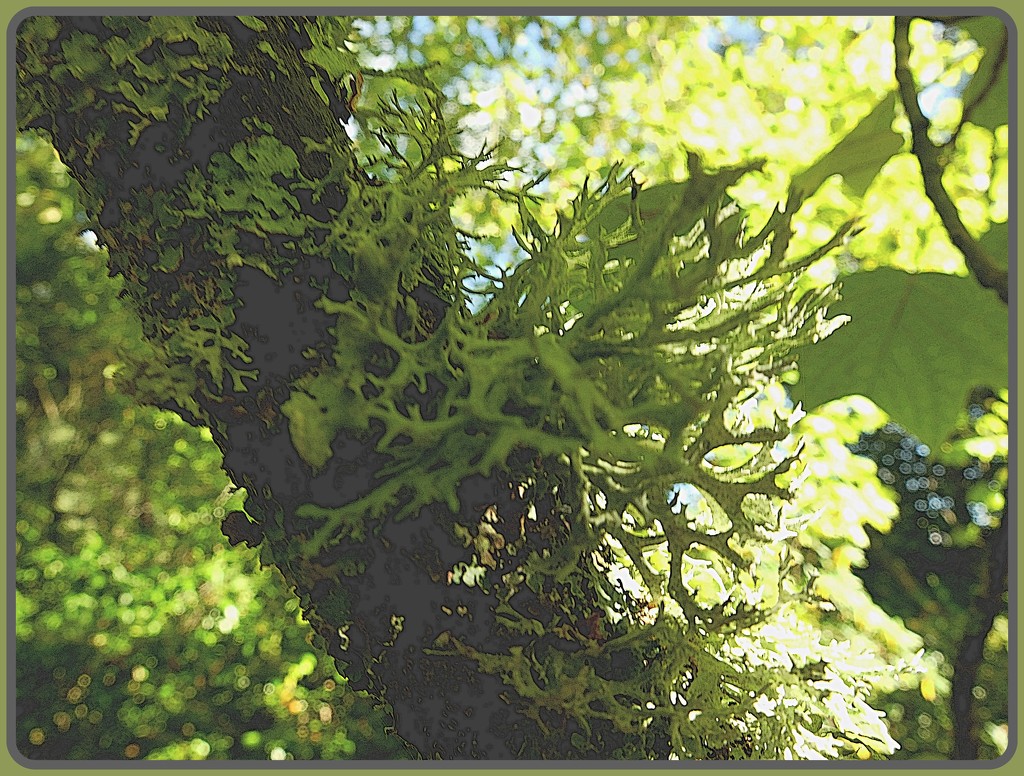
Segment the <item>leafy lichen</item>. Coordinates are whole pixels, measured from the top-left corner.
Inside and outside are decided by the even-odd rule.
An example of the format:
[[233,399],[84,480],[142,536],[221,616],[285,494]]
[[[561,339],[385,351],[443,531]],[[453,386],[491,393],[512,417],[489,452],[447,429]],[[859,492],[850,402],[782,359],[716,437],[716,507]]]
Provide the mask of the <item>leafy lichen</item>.
[[[549,231],[531,214],[529,195],[500,187],[505,165],[460,152],[444,117],[443,97],[423,72],[404,74],[416,99],[394,97],[359,117],[383,145],[385,160],[357,159],[339,122],[351,116],[357,72],[342,20],[286,18],[113,17],[76,23],[32,16],[19,33],[19,123],[50,130],[73,172],[91,194],[91,214],[155,347],[155,368],[139,370],[153,399],[211,427],[262,537],[263,560],[282,569],[324,645],[359,686],[371,687],[419,722],[402,729],[426,756],[602,756],[716,759],[836,756],[851,739],[888,751],[894,744],[865,700],[869,689],[860,666],[837,645],[819,644],[808,610],[815,602],[791,528],[800,521],[777,478],[794,460],[786,448],[794,412],[761,409],[757,399],[791,366],[793,348],[826,334],[825,309],[836,294],[800,282],[805,268],[843,242],[849,226],[809,256],[790,255],[791,209],[750,228],[728,192],[755,164],[709,172],[691,155],[687,180],[641,190],[621,168],[581,192]],[[471,314],[462,281],[488,274],[469,257],[448,212],[455,197],[486,190],[520,205],[522,260],[483,291],[489,301]],[[458,703],[466,713],[452,728],[444,719]],[[693,495],[685,506],[670,496],[685,484]]]

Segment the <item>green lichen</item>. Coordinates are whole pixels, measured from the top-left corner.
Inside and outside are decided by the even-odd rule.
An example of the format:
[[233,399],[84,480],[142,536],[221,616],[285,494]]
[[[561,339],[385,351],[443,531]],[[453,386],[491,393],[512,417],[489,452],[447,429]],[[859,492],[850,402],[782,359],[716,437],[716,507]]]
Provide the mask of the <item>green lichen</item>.
[[[868,678],[839,645],[821,645],[807,610],[815,603],[792,528],[800,522],[775,476],[791,466],[790,411],[754,412],[758,396],[791,367],[790,351],[827,333],[825,310],[836,294],[803,281],[806,268],[844,241],[849,226],[808,256],[791,254],[792,212],[780,209],[750,229],[727,191],[756,164],[709,172],[690,155],[687,180],[638,192],[632,177],[618,166],[596,186],[586,186],[548,231],[532,216],[530,194],[501,188],[507,166],[463,153],[444,119],[444,97],[421,71],[405,73],[406,94],[359,110],[363,129],[380,140],[384,159],[357,159],[338,123],[349,114],[357,60],[345,44],[348,23],[328,19],[240,18],[245,34],[232,35],[232,19],[108,17],[106,38],[32,16],[20,31],[18,121],[62,133],[47,107],[79,121],[61,152],[91,196],[90,212],[146,324],[155,368],[138,374],[152,392],[211,428],[249,493],[248,512],[264,533],[260,558],[281,568],[324,644],[364,637],[367,645],[349,662],[353,678],[373,674],[391,648],[410,644],[412,612],[390,597],[371,607],[373,589],[394,580],[366,580],[371,548],[389,548],[393,527],[428,518],[433,544],[455,548],[443,563],[419,545],[400,548],[396,562],[424,568],[439,592],[434,624],[459,620],[462,594],[491,609],[498,624],[486,643],[433,625],[427,650],[502,680],[507,702],[540,732],[539,752],[563,751],[559,724],[572,725],[575,756],[605,751],[600,735],[619,735],[622,755],[668,751],[681,758],[836,756],[846,735],[877,739],[880,752],[894,744],[867,705]],[[462,281],[488,273],[470,258],[449,211],[455,197],[487,191],[519,205],[521,261],[484,291],[486,305],[470,313]],[[287,369],[256,360],[260,337],[237,326],[245,307],[242,276],[301,293],[288,321],[323,320],[332,342],[300,341]],[[324,498],[275,492],[248,452],[272,444],[322,494],[341,439],[357,439],[381,461],[368,488]],[[126,159],[156,131],[167,150],[161,175],[101,176],[113,132]],[[201,158],[181,160],[190,132],[218,110],[231,110],[230,138]],[[462,504],[458,489],[476,477],[503,484],[518,514],[497,516],[496,504]],[[296,101],[278,115],[262,114],[256,97],[284,93]],[[700,496],[684,507],[667,497],[681,483]],[[842,711],[838,730],[824,725]]]
[[[583,192],[554,235],[529,230],[520,240],[531,252],[479,317],[449,315],[428,341],[406,341],[371,312],[398,302],[397,296],[369,298],[365,308],[336,305],[348,357],[380,342],[395,353],[385,376],[365,378],[376,390],[360,411],[386,429],[377,448],[392,457],[379,487],[363,498],[330,513],[304,546],[317,553],[357,519],[400,519],[426,505],[450,499],[462,477],[508,467],[515,450],[530,449],[556,473],[549,481],[566,507],[564,543],[522,558],[519,575],[496,572],[497,558],[520,538],[457,530],[472,554],[450,569],[449,585],[484,586],[506,603],[523,585],[548,598],[553,607],[545,620],[527,616],[505,603],[496,608],[509,631],[539,638],[552,633],[585,646],[579,657],[512,646],[505,654],[484,653],[453,637],[440,638],[432,652],[470,658],[483,672],[499,674],[544,731],[545,707],[577,721],[587,737],[596,718],[634,736],[668,735],[677,754],[703,758],[748,750],[763,758],[780,757],[832,745],[791,733],[810,724],[807,710],[820,704],[819,691],[771,660],[751,667],[753,643],[776,655],[780,620],[794,633],[809,633],[796,616],[808,599],[786,523],[785,493],[773,480],[792,461],[769,454],[790,432],[784,416],[765,426],[751,427],[741,406],[744,399],[788,367],[788,350],[819,335],[830,294],[802,290],[799,275],[823,253],[790,257],[785,250],[791,216],[777,211],[755,235],[746,233],[724,191],[747,168],[708,175],[693,163],[690,183],[673,189],[668,218],[645,224],[629,212],[610,230],[594,231],[600,216],[627,196],[628,177],[612,175],[595,192]],[[403,398],[410,383],[424,389],[428,373],[445,383],[429,419]],[[673,512],[664,494],[678,482],[689,482],[705,496],[698,515]],[[630,678],[610,680],[593,669],[605,656],[626,652],[646,670]],[[578,620],[597,589],[609,633],[581,632]],[[828,659],[828,648],[790,641],[790,649],[810,664]],[[484,317],[515,320],[519,335],[491,338]],[[832,685],[833,698],[865,691],[862,679]],[[332,419],[326,382],[308,393]],[[605,553],[601,571],[579,566],[581,555]],[[383,216],[384,232],[368,227],[365,244],[396,229],[392,217]],[[712,453],[733,462],[726,468],[707,463]],[[573,304],[582,289],[589,302],[585,311]],[[387,213],[386,190],[372,205]],[[324,460],[325,431],[319,438],[318,460]],[[840,244],[844,229],[825,249]],[[588,232],[588,246],[575,238]]]

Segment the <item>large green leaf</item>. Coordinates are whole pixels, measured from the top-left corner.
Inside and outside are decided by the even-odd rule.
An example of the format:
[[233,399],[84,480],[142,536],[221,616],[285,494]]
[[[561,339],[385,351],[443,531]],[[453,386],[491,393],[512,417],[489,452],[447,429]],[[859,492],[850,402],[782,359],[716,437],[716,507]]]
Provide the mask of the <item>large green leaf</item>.
[[997,17],[978,17],[962,23],[962,28],[969,33],[984,50],[984,54],[962,97],[966,113],[965,120],[991,130],[1008,123],[1009,111],[1007,54],[1005,50],[1007,43],[1007,32],[1005,24]]
[[842,176],[847,187],[858,196],[863,196],[870,184],[888,160],[902,149],[904,138],[891,127],[895,114],[896,94],[892,91],[848,134],[830,150],[804,171],[794,177],[791,183],[791,197],[798,202],[813,194],[830,176],[837,174]]
[[[671,181],[639,189],[635,195],[637,211],[645,221],[652,221],[674,206],[685,193],[688,183],[684,181]],[[633,206],[630,196],[621,196],[608,203],[594,221],[592,226],[604,232],[612,232],[628,222]],[[684,233],[693,224],[679,230]],[[595,230],[595,235],[600,234]]]
[[1008,310],[995,293],[978,285],[974,279],[935,273],[910,274],[890,267],[849,276],[843,283],[842,300],[830,312],[849,315],[851,320],[824,341],[802,349],[799,359],[800,380],[793,393],[808,409],[845,395],[863,395],[885,410],[891,417],[933,448],[945,441],[971,388],[978,385],[1000,387],[1008,385]]
[[1009,260],[1008,222],[991,223],[989,230],[979,237],[979,242],[988,254],[998,266],[1004,270],[1008,268]]

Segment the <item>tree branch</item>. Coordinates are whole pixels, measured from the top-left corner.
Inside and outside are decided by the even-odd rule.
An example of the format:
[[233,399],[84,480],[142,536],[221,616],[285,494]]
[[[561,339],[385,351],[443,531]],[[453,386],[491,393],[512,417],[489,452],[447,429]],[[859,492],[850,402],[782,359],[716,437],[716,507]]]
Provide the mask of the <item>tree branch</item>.
[[924,20],[945,25],[951,25],[956,24],[962,21],[977,18],[977,15],[932,15],[920,14],[913,17]]
[[984,660],[984,645],[996,617],[1004,608],[1003,594],[1007,591],[1007,582],[1009,549],[1007,515],[991,535],[987,551],[987,578],[983,589],[979,590],[968,611],[967,625],[955,660],[951,696],[954,724],[954,739],[953,760],[976,760],[979,753],[979,736],[975,700],[973,691],[979,668]]
[[963,254],[968,267],[982,286],[995,290],[1003,301],[1008,303],[1009,290],[1008,271],[1000,268],[984,248],[966,229],[956,207],[942,183],[944,168],[937,149],[928,138],[930,123],[918,104],[918,94],[909,63],[910,50],[909,29],[913,17],[896,17],[894,30],[895,72],[901,99],[910,123],[912,136],[912,149],[921,169],[926,194],[933,204],[952,242]]

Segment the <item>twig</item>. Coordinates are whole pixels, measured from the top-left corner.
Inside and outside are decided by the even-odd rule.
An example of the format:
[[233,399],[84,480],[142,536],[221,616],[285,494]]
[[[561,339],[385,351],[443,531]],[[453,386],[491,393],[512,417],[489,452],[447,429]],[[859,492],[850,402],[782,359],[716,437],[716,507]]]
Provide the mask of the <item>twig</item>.
[[939,23],[945,25],[949,25],[956,24],[962,21],[977,18],[977,15],[916,15],[914,17],[935,23]]
[[979,755],[979,740],[976,705],[973,690],[979,669],[984,660],[984,645],[995,618],[1004,608],[1003,595],[1007,589],[1009,545],[1008,516],[1004,515],[1000,524],[991,535],[987,549],[987,576],[985,587],[977,593],[968,610],[967,626],[956,656],[951,691],[951,700],[954,723],[954,746],[952,758],[956,760],[977,760]]
[[928,138],[929,122],[920,109],[914,78],[909,66],[910,47],[909,30],[912,17],[899,16],[895,18],[894,36],[895,58],[895,73],[902,102],[911,126],[912,149],[921,169],[926,194],[933,204],[952,242],[963,254],[968,267],[982,286],[995,290],[1006,304],[1009,294],[1008,271],[999,268],[985,249],[967,230],[960,218],[958,210],[942,184],[943,166],[939,159],[938,151]]

